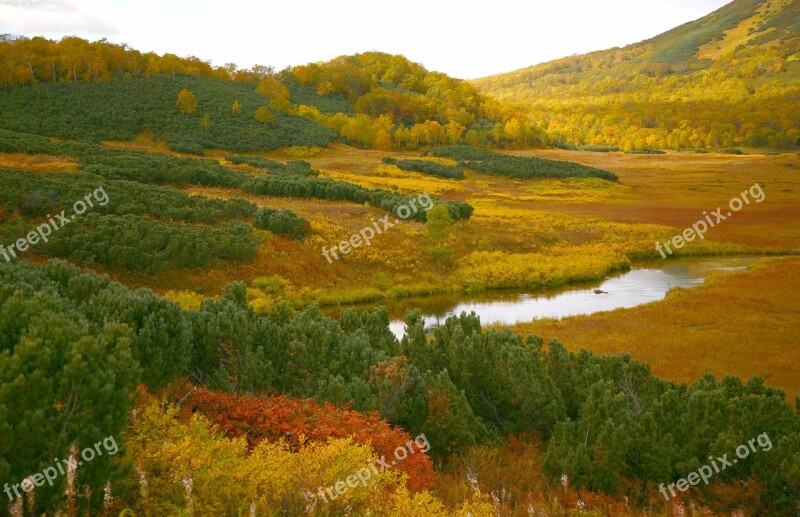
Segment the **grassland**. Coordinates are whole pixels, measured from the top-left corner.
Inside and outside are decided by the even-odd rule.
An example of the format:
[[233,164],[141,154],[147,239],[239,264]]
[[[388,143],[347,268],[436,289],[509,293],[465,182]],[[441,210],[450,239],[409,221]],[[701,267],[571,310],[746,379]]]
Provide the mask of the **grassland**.
[[[767,155],[685,154],[645,155],[544,150],[517,153],[573,161],[614,172],[621,178],[617,183],[593,178],[523,180],[485,175],[467,170],[465,180],[444,179],[402,170],[380,162],[385,152],[360,150],[338,144],[330,149],[305,149],[302,156],[325,176],[370,187],[416,194],[424,192],[443,199],[468,202],[476,208],[472,219],[455,223],[453,233],[444,244],[454,250],[449,259],[430,260],[426,251],[435,244],[420,222],[403,222],[330,265],[320,253],[323,246],[331,247],[385,214],[377,208],[344,202],[249,195],[235,189],[186,186],[188,193],[222,198],[243,197],[261,206],[288,208],[311,222],[311,234],[303,243],[257,230],[263,243],[254,262],[214,265],[202,270],[177,270],[152,276],[133,272],[105,271],[128,285],[149,287],[160,293],[183,291],[191,297],[217,295],[227,283],[242,279],[250,285],[257,277],[278,275],[286,282],[283,288],[261,304],[264,308],[283,298],[294,303],[348,303],[396,297],[489,288],[554,286],[569,282],[597,278],[636,259],[657,257],[653,244],[673,235],[758,181],[766,193],[766,201],[751,205],[709,232],[706,240],[679,250],[682,255],[748,252],[785,253],[800,249],[797,198],[800,158],[795,154]],[[4,154],[0,159],[5,165],[34,170],[74,170],[71,158]],[[297,149],[261,154],[276,160],[297,159]],[[162,153],[166,150],[141,141],[134,146]],[[392,153],[397,158],[418,157],[416,153]],[[225,152],[212,152],[207,154],[224,161]],[[128,148],[132,145],[110,144],[117,148]]]
[[515,326],[514,331],[524,334],[533,333],[548,338],[557,338],[574,350],[587,349],[600,353],[629,353],[632,357],[650,365],[655,375],[662,378],[690,383],[709,372],[719,378],[730,373],[743,379],[758,375],[765,378],[767,385],[784,390],[792,402],[800,392],[800,376],[798,372],[800,349],[797,345],[797,337],[800,333],[800,261],[798,257],[766,258],[754,264],[745,272],[716,274],[702,286],[688,290],[676,289],[670,292],[665,300],[632,308],[559,320],[542,320]]

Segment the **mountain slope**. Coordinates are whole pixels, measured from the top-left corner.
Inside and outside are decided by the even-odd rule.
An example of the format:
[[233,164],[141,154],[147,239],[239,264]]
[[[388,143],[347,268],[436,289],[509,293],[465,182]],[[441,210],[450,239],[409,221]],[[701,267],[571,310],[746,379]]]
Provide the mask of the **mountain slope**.
[[617,145],[626,149],[720,147],[739,145],[758,147],[786,147],[797,144],[800,137],[800,110],[791,109],[800,99],[800,0],[737,0],[702,18],[683,25],[648,40],[624,47],[569,57],[505,74],[480,79],[472,82],[481,90],[501,100],[513,101],[529,113],[533,122],[541,126],[552,140],[563,143],[597,145]]
[[240,151],[267,151],[286,146],[324,146],[336,139],[364,147],[385,150],[464,142],[489,145],[525,145],[538,141],[538,136],[519,111],[484,95],[471,84],[427,69],[401,56],[370,52],[289,68],[277,73],[270,67],[256,66],[249,70],[237,70],[234,64],[215,68],[198,58],[144,53],[105,41],[90,42],[71,36],[57,42],[42,38],[0,36],[0,109],[4,112],[0,128],[65,138],[102,140],[129,139],[146,131],[176,150],[199,153],[212,147]]

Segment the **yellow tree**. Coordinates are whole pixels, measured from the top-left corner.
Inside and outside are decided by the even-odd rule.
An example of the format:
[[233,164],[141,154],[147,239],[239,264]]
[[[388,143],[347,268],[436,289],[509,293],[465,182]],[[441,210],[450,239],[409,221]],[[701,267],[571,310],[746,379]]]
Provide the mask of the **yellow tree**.
[[466,127],[456,121],[452,120],[445,126],[445,130],[447,137],[449,143],[454,144],[461,142],[465,131],[466,131]]
[[197,109],[198,105],[198,100],[194,93],[186,89],[181,89],[178,95],[176,104],[182,113],[191,114],[195,113]]
[[263,106],[257,109],[254,116],[256,121],[263,123],[272,123],[276,120],[273,114],[267,107]]
[[393,126],[391,119],[388,115],[384,114],[377,118],[373,124],[373,128],[375,131],[375,135],[374,148],[378,150],[389,151],[393,149],[393,143],[391,134]]
[[231,110],[234,113],[238,113],[241,111],[242,105],[238,100],[235,100],[232,105]]
[[290,100],[290,92],[285,86],[272,76],[267,76],[261,81],[256,89],[256,93],[275,99],[281,99]]
[[523,135],[523,129],[522,124],[518,118],[512,118],[506,122],[503,128],[503,133],[505,138],[517,144]]

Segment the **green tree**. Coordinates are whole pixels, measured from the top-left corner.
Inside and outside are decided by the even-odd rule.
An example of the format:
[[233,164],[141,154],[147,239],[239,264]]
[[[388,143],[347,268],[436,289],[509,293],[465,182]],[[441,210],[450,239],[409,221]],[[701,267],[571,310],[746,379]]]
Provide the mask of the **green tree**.
[[427,216],[426,229],[431,237],[437,244],[446,239],[453,232],[453,220],[446,206],[442,204],[438,204],[427,212]]
[[200,127],[204,129],[207,132],[210,128],[212,124],[212,122],[210,116],[206,113],[204,114],[203,114],[199,122]]

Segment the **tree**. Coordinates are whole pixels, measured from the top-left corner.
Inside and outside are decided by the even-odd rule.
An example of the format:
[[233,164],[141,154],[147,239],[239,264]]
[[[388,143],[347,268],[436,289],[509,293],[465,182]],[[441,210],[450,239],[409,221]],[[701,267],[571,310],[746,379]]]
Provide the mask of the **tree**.
[[387,131],[383,130],[379,130],[376,135],[374,147],[378,150],[385,151],[390,151],[392,148],[392,140],[391,136]]
[[448,237],[453,232],[453,221],[446,206],[442,204],[438,204],[429,210],[426,215],[427,215],[426,229],[433,240],[439,243]]
[[274,77],[268,76],[261,81],[256,89],[256,93],[275,99],[281,99],[290,100],[290,91]]
[[242,105],[238,100],[235,100],[232,105],[231,109],[232,113],[238,114],[241,111]]
[[192,114],[196,112],[198,105],[198,101],[196,95],[190,91],[186,89],[182,89],[178,95],[176,104],[182,113],[188,114]]
[[270,124],[275,122],[275,118],[272,112],[267,107],[263,106],[257,109],[254,116],[256,121],[263,123],[267,123]]
[[199,122],[200,127],[201,127],[207,132],[210,128],[212,124],[212,122],[210,116],[206,113],[204,114],[203,114]]

